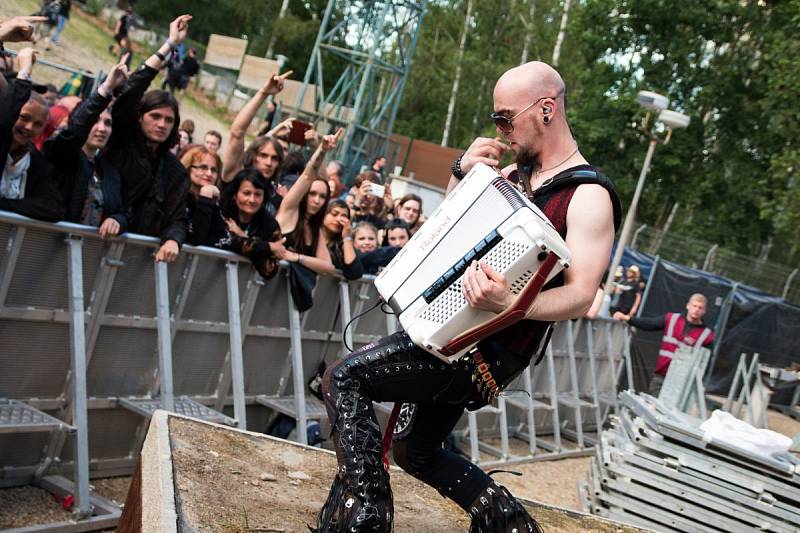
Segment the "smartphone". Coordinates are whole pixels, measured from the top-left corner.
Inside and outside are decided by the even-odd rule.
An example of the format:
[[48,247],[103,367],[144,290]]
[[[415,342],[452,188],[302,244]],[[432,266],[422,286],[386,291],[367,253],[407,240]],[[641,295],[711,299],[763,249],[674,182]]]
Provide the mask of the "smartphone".
[[385,187],[386,186],[372,183],[370,185],[370,194],[377,196],[377,197],[382,198],[385,192]]
[[304,135],[306,131],[310,130],[313,126],[309,123],[296,119],[292,121],[292,127],[288,135],[288,141],[293,144],[300,146],[306,146],[306,141]]

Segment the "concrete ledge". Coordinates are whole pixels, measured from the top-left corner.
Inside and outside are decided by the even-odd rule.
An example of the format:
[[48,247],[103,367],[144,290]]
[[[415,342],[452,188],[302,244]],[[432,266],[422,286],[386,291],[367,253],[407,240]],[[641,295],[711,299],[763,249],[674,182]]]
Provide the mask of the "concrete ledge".
[[[118,531],[122,532],[247,531],[307,531],[307,525],[316,523],[317,515],[325,500],[335,471],[336,461],[332,452],[221,425],[206,422],[158,410],[153,415]],[[469,519],[463,511],[436,491],[393,467],[392,482],[395,504],[395,532],[449,533],[469,530]],[[580,513],[527,501],[525,505],[547,531],[572,532],[592,531],[607,532],[631,532],[639,530]]]

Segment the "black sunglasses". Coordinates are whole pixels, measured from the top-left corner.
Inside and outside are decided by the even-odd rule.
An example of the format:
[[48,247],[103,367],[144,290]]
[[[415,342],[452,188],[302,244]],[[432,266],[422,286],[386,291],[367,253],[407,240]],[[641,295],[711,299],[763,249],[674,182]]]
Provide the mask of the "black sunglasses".
[[489,116],[494,122],[497,128],[504,134],[509,134],[513,132],[513,120],[520,116],[523,113],[541,101],[548,98],[555,100],[559,95],[551,97],[549,96],[542,97],[533,102],[512,117],[507,117],[500,113],[493,113]]

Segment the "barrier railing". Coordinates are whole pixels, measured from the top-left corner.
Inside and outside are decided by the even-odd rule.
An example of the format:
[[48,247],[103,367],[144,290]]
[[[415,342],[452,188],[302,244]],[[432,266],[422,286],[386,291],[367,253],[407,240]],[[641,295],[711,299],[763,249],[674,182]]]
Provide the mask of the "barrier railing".
[[[398,329],[393,316],[374,311],[354,320],[346,332],[344,326],[378,298],[370,277],[350,283],[334,277],[318,277],[313,307],[301,316],[292,303],[286,271],[269,281],[263,280],[243,257],[217,249],[185,246],[175,264],[153,262],[157,239],[131,234],[108,242],[98,239],[95,229],[68,223],[51,224],[0,211],[0,377],[0,487],[43,482],[47,473],[72,476],[78,518],[104,513],[102,501],[89,493],[89,478],[130,474],[134,469],[152,411],[160,408],[257,431],[265,430],[269,417],[277,411],[296,418],[298,429],[306,427],[306,420],[326,417],[323,404],[305,396],[305,382],[324,357],[336,357]],[[600,424],[613,400],[622,359],[627,357],[627,331],[622,324],[606,322],[559,324],[543,371],[522,374],[519,386],[531,395],[523,401],[505,397],[502,418],[507,434],[531,440],[531,455],[546,445],[536,437],[549,432],[557,438],[553,452],[563,453],[559,431],[576,435],[581,449],[588,443],[584,430]],[[467,418],[475,427],[473,437],[492,432],[497,422],[489,417]],[[507,445],[497,456],[502,461],[526,459],[510,455]],[[298,430],[298,440],[306,441],[306,431]]]

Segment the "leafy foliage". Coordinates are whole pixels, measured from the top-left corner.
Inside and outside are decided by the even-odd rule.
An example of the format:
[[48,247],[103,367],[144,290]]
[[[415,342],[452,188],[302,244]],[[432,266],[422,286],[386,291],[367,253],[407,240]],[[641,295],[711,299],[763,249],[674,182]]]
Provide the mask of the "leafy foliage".
[[[707,0],[572,0],[568,25],[558,67],[569,88],[568,117],[583,154],[613,177],[625,201],[631,197],[646,151],[647,140],[637,129],[644,114],[633,98],[639,90],[652,90],[670,97],[670,107],[692,116],[689,128],[675,132],[670,143],[657,148],[639,212],[640,221],[657,226],[663,224],[674,203],[680,203],[673,229],[747,254],[759,254],[763,243],[771,242],[770,259],[795,265],[800,259],[800,181],[797,176],[800,165],[800,34],[793,30],[800,25],[800,0]],[[476,0],[462,66],[463,72],[450,139],[453,146],[466,147],[475,136],[496,134],[490,120],[493,84],[502,72],[520,62],[525,40],[529,39],[528,60],[550,61],[561,18],[563,0]],[[252,43],[249,53],[263,54],[273,30],[278,32],[276,50],[288,56],[297,78],[303,75],[327,2],[322,0],[291,1],[288,18],[275,25],[281,0],[176,0],[167,3],[156,0],[139,0],[135,8],[150,20],[165,26],[176,13],[186,11],[194,13],[193,37],[202,42],[211,32],[247,36]],[[394,131],[433,142],[441,141],[467,1],[431,0],[428,7]]]

